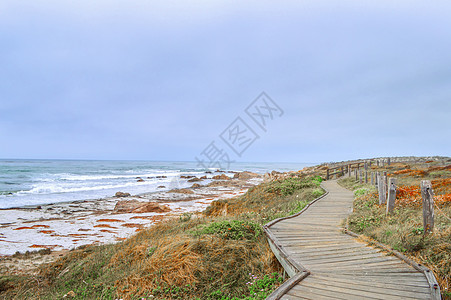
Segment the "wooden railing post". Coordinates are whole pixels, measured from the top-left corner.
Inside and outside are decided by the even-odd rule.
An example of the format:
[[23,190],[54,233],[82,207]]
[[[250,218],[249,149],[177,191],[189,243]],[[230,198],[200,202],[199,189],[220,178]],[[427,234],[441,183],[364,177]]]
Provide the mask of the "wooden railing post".
[[363,183],[363,172],[360,168],[359,170],[359,182],[362,183]]
[[329,180],[329,167],[326,171],[326,180]]
[[388,184],[388,180],[387,171],[384,171],[383,173],[385,180],[385,186],[389,185]]
[[423,223],[424,233],[426,234],[430,232],[433,232],[434,226],[434,203],[432,186],[430,181],[428,180],[423,180],[420,185],[421,189],[421,193],[423,201]]
[[369,171],[365,170],[365,183],[368,183],[368,172]]
[[379,175],[378,186],[379,200],[379,204],[381,205],[386,203],[386,180],[385,176],[381,175],[380,177]]
[[371,172],[371,185],[374,185],[374,172]]
[[358,168],[356,168],[355,171],[355,181],[358,181]]
[[389,214],[392,213],[394,209],[396,196],[396,178],[389,178],[388,190],[387,207],[386,211],[388,215]]

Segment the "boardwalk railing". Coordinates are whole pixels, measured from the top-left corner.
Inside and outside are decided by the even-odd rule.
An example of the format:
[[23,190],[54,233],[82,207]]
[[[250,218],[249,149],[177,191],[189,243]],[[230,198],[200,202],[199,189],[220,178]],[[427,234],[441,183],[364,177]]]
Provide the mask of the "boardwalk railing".
[[[299,258],[294,259],[284,246],[283,237],[280,241],[277,236],[281,234],[277,232],[279,225],[272,230],[276,233],[271,232],[271,227],[282,221],[297,217],[304,213],[314,204],[321,199],[329,195],[329,192],[322,183],[321,187],[327,192],[325,194],[309,203],[305,208],[298,213],[291,216],[277,219],[270,222],[262,227],[272,250],[278,260],[290,278],[272,293],[267,299],[274,300],[283,298],[290,290],[299,288],[299,284],[304,284],[306,281],[311,282],[315,276],[310,270],[299,262]],[[327,171],[327,179],[334,175],[343,176],[347,173],[349,177],[354,170],[357,180],[368,182],[368,168],[373,164],[379,165],[386,164],[390,165],[392,161],[389,157],[383,160],[367,160],[348,162],[343,165],[330,165]],[[430,292],[430,299],[441,299],[439,286],[433,274],[428,268],[416,263],[400,253],[384,245],[374,241],[367,241],[391,253],[408,264],[421,273],[422,273],[429,286]],[[388,193],[387,213],[392,212],[394,205],[394,200],[396,193],[396,181],[392,179],[389,186],[383,193]],[[372,183],[380,185],[386,181],[382,174],[377,175],[372,173],[371,175]],[[343,231],[351,236],[363,238],[345,228]],[[309,265],[312,263],[312,258],[309,263],[303,262]],[[432,195],[432,191],[427,193],[427,195]],[[313,260],[318,262],[318,257]],[[362,170],[366,170],[365,175]],[[300,233],[294,233],[295,236]],[[327,261],[328,257],[323,259]]]

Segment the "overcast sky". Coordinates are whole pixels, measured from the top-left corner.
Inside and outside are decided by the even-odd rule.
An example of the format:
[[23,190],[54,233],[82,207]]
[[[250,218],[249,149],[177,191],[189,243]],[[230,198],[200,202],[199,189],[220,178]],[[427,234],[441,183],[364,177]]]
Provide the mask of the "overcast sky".
[[[322,162],[381,156],[416,155],[450,155],[451,143],[451,3],[447,1],[230,1],[142,1],[104,0],[88,1],[34,0],[30,1],[2,0],[0,4],[0,158],[136,159],[153,160],[193,160],[212,143],[236,161],[298,162]],[[219,137],[238,116],[259,138],[238,155]],[[264,91],[281,110],[267,118],[265,132],[244,110]]]

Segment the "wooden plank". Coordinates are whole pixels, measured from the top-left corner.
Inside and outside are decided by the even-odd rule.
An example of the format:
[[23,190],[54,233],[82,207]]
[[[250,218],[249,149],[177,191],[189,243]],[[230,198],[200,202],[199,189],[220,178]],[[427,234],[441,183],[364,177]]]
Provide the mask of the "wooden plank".
[[335,290],[326,289],[323,287],[324,288],[319,288],[308,286],[307,286],[303,284],[294,287],[289,292],[288,290],[287,295],[293,296],[300,295],[306,295],[310,297],[311,297],[315,295],[320,295],[324,297],[326,297],[330,299],[353,300],[361,300],[362,298],[358,296],[350,294],[337,293]]
[[309,281],[311,282],[302,282],[302,284],[294,287],[291,291],[288,292],[289,295],[294,295],[299,294],[301,295],[306,292],[312,293],[316,293],[331,297],[335,297],[339,296],[342,299],[356,300],[367,299],[384,299],[377,295],[373,295],[372,293],[363,293],[365,292],[360,293],[357,291],[326,285],[328,286]]
[[[314,277],[323,279],[328,280],[333,280],[339,282],[343,281],[344,282],[360,284],[364,285],[368,283],[377,287],[383,287],[396,290],[404,287],[396,283],[393,283],[391,278],[382,278],[385,280],[374,280],[374,277],[364,277],[344,276],[340,275],[336,276],[331,276],[333,275],[326,273],[321,274],[315,274]],[[409,291],[423,291],[429,289],[429,285],[426,283],[415,281],[403,281],[407,287]]]
[[322,283],[328,286],[342,287],[351,290],[364,291],[374,293],[381,295],[397,296],[405,298],[409,297],[414,299],[420,296],[420,298],[427,298],[429,295],[429,289],[416,289],[416,291],[412,291],[410,287],[408,288],[403,286],[395,285],[391,285],[391,288],[387,288],[387,285],[378,285],[374,283],[370,282],[356,281],[351,282],[338,279],[322,278],[315,276],[316,282],[320,284]]

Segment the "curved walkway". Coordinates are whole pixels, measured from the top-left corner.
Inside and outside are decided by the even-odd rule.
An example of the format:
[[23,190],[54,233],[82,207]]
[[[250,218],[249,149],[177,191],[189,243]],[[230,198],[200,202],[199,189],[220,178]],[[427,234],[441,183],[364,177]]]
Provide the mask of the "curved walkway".
[[[277,296],[268,297],[274,299],[406,299],[439,299],[424,274],[397,257],[390,256],[378,249],[373,248],[344,233],[341,228],[342,222],[352,211],[353,199],[353,193],[341,187],[334,181],[325,181],[322,186],[329,191],[327,195],[310,206],[297,216],[273,222],[264,229],[273,237],[269,239],[272,248],[276,247],[281,252],[278,256],[292,261],[291,265],[296,265],[304,275],[287,287],[281,287],[283,291],[276,291]],[[284,268],[288,262],[283,261]]]

